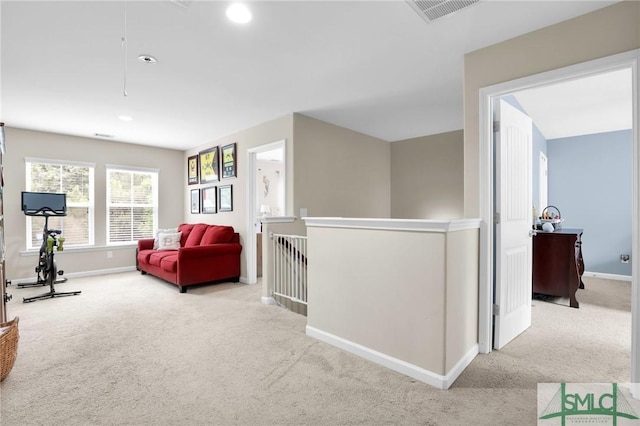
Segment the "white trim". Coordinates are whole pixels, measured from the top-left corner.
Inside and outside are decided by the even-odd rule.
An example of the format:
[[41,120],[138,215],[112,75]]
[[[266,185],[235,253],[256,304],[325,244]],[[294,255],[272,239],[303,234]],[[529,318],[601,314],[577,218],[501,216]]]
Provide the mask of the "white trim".
[[247,260],[247,275],[245,278],[248,283],[257,283],[257,241],[255,228],[256,214],[255,210],[256,186],[256,152],[247,149],[247,175],[246,208],[247,212],[246,221],[245,247]]
[[292,223],[296,221],[298,217],[292,216],[264,216],[266,217],[261,217],[257,219],[262,223],[270,224],[271,223]]
[[442,390],[447,390],[475,357],[478,352],[477,344],[473,346],[470,351],[461,358],[447,375],[441,375],[407,362],[390,356],[353,342],[315,328],[310,326],[306,326],[306,333],[307,335],[361,357],[368,360]]
[[256,154],[281,148],[283,151],[283,168],[281,176],[285,186],[284,197],[284,204],[286,209],[287,203],[287,185],[286,178],[287,160],[286,139],[281,139],[276,141],[248,149],[246,162],[248,171],[247,176],[246,205],[247,209],[246,224],[246,231],[244,249],[246,250],[247,268],[247,275],[246,279],[247,283],[252,284],[257,283],[257,242],[255,225],[258,220],[256,201],[257,192],[256,183],[257,168],[256,163]]
[[[563,81],[573,80],[581,77],[630,67],[632,71],[633,99],[633,192],[632,259],[636,259],[640,254],[640,223],[638,217],[640,205],[640,132],[638,128],[640,109],[638,102],[640,87],[637,67],[640,60],[640,50],[635,50],[537,74],[487,87],[481,88],[479,95],[479,175],[480,217],[482,222],[480,236],[479,331],[478,335],[480,352],[487,353],[491,351],[492,335],[493,273],[493,238],[491,230],[493,193],[492,189],[493,151],[492,124],[492,98],[532,87],[548,85]],[[632,267],[632,329],[631,358],[631,383],[640,383],[640,296],[640,262],[634,261]],[[636,386],[635,398],[640,398],[640,386]]]
[[154,168],[150,168],[134,166],[130,166],[110,164],[105,164],[105,170],[112,170],[133,171],[145,173],[152,173],[159,174],[160,169]]
[[634,112],[633,117],[633,175],[632,246],[632,328],[631,357],[631,388],[632,396],[636,399],[640,399],[640,337],[640,287],[640,263],[638,259],[640,255],[640,221],[639,217],[640,211],[640,100],[640,74],[638,67],[640,60],[640,48],[635,53],[635,58],[632,62],[632,99]]
[[96,163],[65,160],[49,159],[40,158],[32,157],[25,157],[25,163],[39,163],[59,165],[70,165],[82,167],[87,167],[94,168],[96,167]]
[[626,281],[632,281],[632,276],[615,274],[602,273],[596,272],[584,271],[583,275],[581,276],[585,277],[589,277],[605,279],[611,280]]
[[306,217],[301,219],[303,219],[307,227],[340,228],[387,230],[423,232],[435,232],[442,233],[472,229],[478,229],[480,226],[480,219],[433,220],[409,219],[364,218],[317,217]]
[[278,304],[274,298],[272,297],[268,297],[262,296],[261,299],[262,304],[269,305],[275,305],[277,306]]
[[445,376],[445,388],[443,389],[448,389],[462,373],[471,363],[479,353],[479,348],[477,344],[474,344],[471,348],[451,369]]
[[[109,269],[86,271],[82,272],[66,273],[63,275],[67,278],[76,278],[96,276],[113,274],[118,273],[137,271],[136,270],[135,266],[129,266],[127,267],[122,267]],[[33,282],[35,277],[31,278],[10,279],[13,284],[17,284]]]
[[[107,246],[87,246],[69,247],[65,247],[63,251],[56,251],[56,255],[60,255],[64,256],[65,253],[74,253],[89,252],[121,250],[130,249],[137,249],[137,243],[132,243],[130,242],[125,245],[123,244],[119,245]],[[25,257],[35,256],[39,256],[39,247],[38,249],[34,249],[22,251],[19,252],[20,256]]]

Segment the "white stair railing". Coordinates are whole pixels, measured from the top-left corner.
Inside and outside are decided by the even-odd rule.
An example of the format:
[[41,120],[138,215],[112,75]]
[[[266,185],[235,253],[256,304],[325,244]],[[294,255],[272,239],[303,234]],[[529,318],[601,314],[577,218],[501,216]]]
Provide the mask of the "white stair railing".
[[271,234],[272,248],[274,267],[274,272],[273,295],[306,305],[307,303],[307,237],[293,235]]

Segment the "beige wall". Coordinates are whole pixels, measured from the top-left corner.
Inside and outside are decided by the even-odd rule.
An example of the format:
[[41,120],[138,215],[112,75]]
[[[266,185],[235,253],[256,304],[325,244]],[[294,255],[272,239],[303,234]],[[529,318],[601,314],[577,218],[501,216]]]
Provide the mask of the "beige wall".
[[385,141],[301,115],[294,114],[294,169],[295,175],[293,216],[300,216],[299,208],[308,208],[308,216],[316,217],[327,216],[350,217],[390,217],[390,143]]
[[[411,221],[399,227],[393,218],[371,226],[366,220],[355,222],[328,219],[329,226],[311,222],[308,231],[308,333],[322,339],[320,335],[331,336],[325,340],[372,360],[380,357],[367,357],[370,351],[380,353],[416,367],[444,380],[443,387],[448,387],[477,352],[478,333],[478,277],[479,229],[468,226],[446,231],[438,227],[437,221]],[[455,221],[450,226],[457,228]]]
[[[134,247],[122,248],[106,247],[105,164],[117,164],[160,169],[160,194],[159,227],[171,227],[183,222],[198,222],[231,225],[240,233],[242,244],[247,231],[246,224],[247,149],[284,139],[286,143],[286,158],[287,190],[286,215],[299,215],[299,207],[307,207],[310,214],[367,217],[389,217],[390,183],[390,148],[387,142],[300,115],[289,114],[283,117],[201,145],[188,151],[179,151],[25,130],[7,128],[7,140],[8,150],[5,159],[5,210],[7,223],[17,224],[6,232],[9,279],[31,278],[34,274],[35,256],[19,256],[26,246],[25,219],[19,208],[19,197],[25,183],[24,157],[36,157],[96,163],[95,181],[96,189],[96,244],[98,250],[75,253],[69,250],[59,257],[58,263],[67,273],[95,271],[131,267],[135,264]],[[237,177],[209,184],[187,185],[187,158],[207,148],[233,143],[237,143]],[[190,189],[233,184],[233,211],[214,214],[190,214]],[[303,221],[296,221],[297,233],[306,233]],[[246,277],[246,251],[242,258],[241,275]],[[113,251],[113,258],[107,259],[106,250]],[[294,147],[294,127],[297,139]]]
[[391,218],[444,219],[462,218],[464,214],[464,202],[463,198],[464,184],[464,145],[463,130],[410,139],[391,143]]
[[446,306],[445,329],[446,342],[445,365],[445,371],[449,372],[459,360],[467,354],[470,348],[478,342],[478,284],[479,270],[478,266],[479,244],[479,233],[477,229],[447,233],[446,246]]
[[[247,185],[248,173],[247,168],[248,150],[255,147],[284,139],[286,143],[285,153],[286,157],[287,198],[286,205],[287,212],[292,210],[291,204],[294,179],[292,161],[293,131],[293,115],[291,114],[282,117],[198,146],[183,153],[181,186],[177,193],[183,193],[183,207],[184,221],[191,223],[206,223],[232,226],[240,234],[241,242],[244,246],[247,231]],[[233,142],[237,143],[237,177],[206,184],[187,185],[187,158],[201,151],[216,146],[221,147]],[[233,191],[233,211],[214,214],[190,214],[190,191],[194,189],[231,184]],[[241,277],[247,277],[247,251],[243,249],[241,261]]]
[[479,92],[481,88],[527,76],[576,64],[640,48],[640,1],[624,1],[577,18],[567,21],[465,55],[464,84],[464,196],[465,204],[464,211],[466,217],[479,217]]
[[[106,246],[106,164],[152,168],[159,169],[159,227],[168,227],[182,220],[183,210],[181,203],[176,203],[176,196],[182,189],[185,171],[177,165],[182,163],[183,152],[122,143],[18,129],[6,128],[7,151],[4,160],[4,177],[5,181],[4,198],[5,235],[7,262],[7,278],[16,280],[35,277],[36,255],[20,255],[26,248],[26,218],[20,209],[20,193],[26,189],[25,170],[25,157],[30,157],[95,163],[95,251],[76,252],[68,249],[56,256],[58,268],[69,274],[131,267],[135,267],[135,247],[118,248]],[[112,250],[113,258],[107,258],[106,250]]]
[[374,230],[314,228],[308,228],[308,283],[308,326],[318,329],[441,375],[445,374],[444,344],[445,298],[445,255],[444,248],[445,234]]

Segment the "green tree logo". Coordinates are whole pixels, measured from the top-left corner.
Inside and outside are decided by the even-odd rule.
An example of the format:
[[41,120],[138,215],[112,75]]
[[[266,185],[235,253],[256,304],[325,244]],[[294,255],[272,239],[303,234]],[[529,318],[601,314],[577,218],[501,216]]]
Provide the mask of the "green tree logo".
[[632,420],[639,420],[639,418],[625,397],[620,391],[616,383],[611,383],[611,392],[607,389],[603,392],[567,392],[566,383],[562,383],[538,419],[543,420],[556,418],[560,418],[561,425],[565,426],[567,417],[580,416],[583,423],[588,419],[592,421],[595,416],[609,416],[615,426],[619,417]]

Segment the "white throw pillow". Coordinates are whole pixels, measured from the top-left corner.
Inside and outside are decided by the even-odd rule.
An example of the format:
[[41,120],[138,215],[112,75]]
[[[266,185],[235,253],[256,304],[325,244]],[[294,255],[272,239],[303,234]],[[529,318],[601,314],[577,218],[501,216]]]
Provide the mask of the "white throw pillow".
[[178,232],[177,226],[176,228],[158,229],[156,231],[154,235],[154,244],[153,248],[158,250],[158,243],[159,235],[160,233],[171,234]]
[[158,242],[158,250],[178,250],[180,247],[181,231],[176,233],[160,233],[157,240]]

